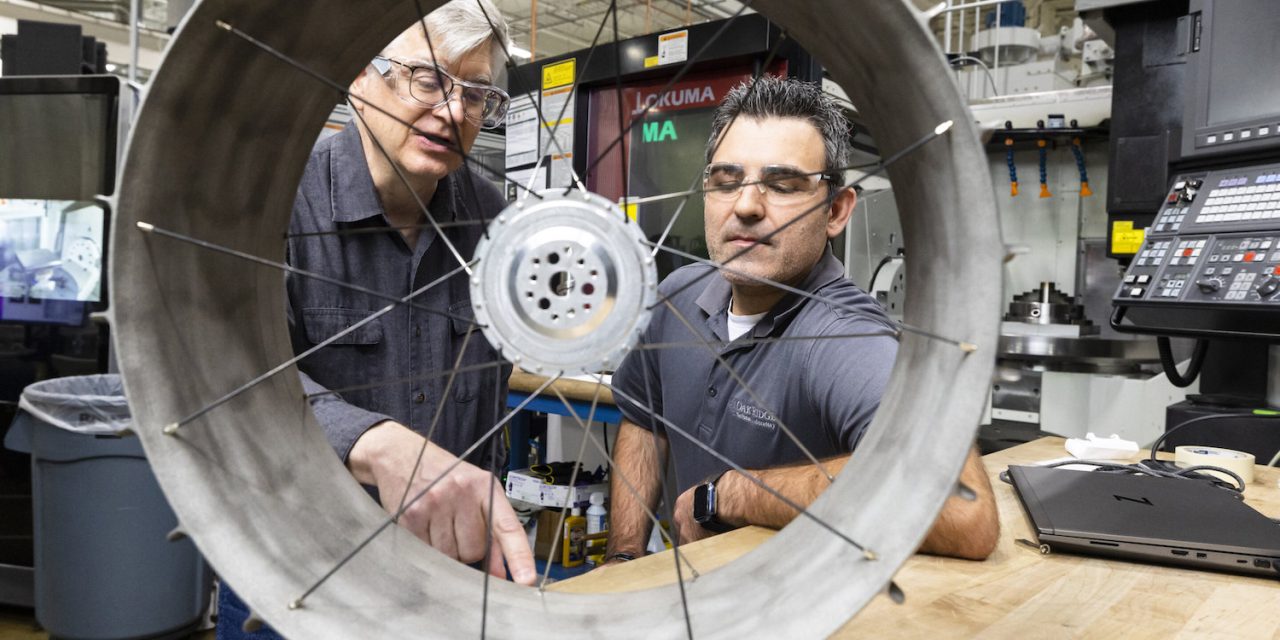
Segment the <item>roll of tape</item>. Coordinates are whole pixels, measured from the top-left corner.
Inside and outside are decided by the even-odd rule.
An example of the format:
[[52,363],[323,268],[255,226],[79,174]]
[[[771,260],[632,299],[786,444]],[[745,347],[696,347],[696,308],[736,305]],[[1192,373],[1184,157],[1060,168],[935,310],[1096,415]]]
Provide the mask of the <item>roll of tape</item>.
[[[1254,478],[1255,455],[1232,450],[1212,447],[1196,446],[1178,446],[1175,450],[1175,462],[1182,467],[1198,466],[1202,465],[1224,468],[1237,474],[1247,483],[1252,483]],[[1209,470],[1201,471],[1215,476],[1229,482],[1235,482],[1230,476]]]

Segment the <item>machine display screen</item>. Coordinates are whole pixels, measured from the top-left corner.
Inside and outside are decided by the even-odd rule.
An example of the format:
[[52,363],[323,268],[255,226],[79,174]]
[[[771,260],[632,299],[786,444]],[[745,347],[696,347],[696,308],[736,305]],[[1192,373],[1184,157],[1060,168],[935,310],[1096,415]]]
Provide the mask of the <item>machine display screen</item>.
[[1274,115],[1280,116],[1280,65],[1268,63],[1256,64],[1241,64],[1247,60],[1270,61],[1280,58],[1280,39],[1276,38],[1274,21],[1254,19],[1247,11],[1218,11],[1213,14],[1212,31],[1209,41],[1212,48],[1209,69],[1209,92],[1205,126],[1212,127]]
[[0,320],[11,321],[77,324],[83,321],[84,303],[100,302],[102,294],[102,281],[105,211],[96,203],[84,201],[10,199],[0,198]]
[[[751,68],[745,64],[721,69],[691,73],[668,88],[668,78],[661,77],[624,85],[621,92],[622,114],[619,119],[618,97],[613,86],[599,88],[590,93],[590,132],[588,138],[588,158],[594,158],[603,153],[618,135],[620,118],[629,131],[620,145],[605,153],[593,174],[586,176],[587,188],[621,203],[625,192],[627,200],[668,195],[673,197],[628,204],[629,213],[651,242],[663,238],[662,245],[704,258],[708,256],[704,230],[702,197],[696,193],[684,198],[688,191],[701,189],[701,172],[705,164],[705,150],[714,111],[731,87],[751,79]],[[692,260],[662,251],[656,257],[661,278]],[[778,61],[768,71],[774,75],[786,76],[786,62]]]

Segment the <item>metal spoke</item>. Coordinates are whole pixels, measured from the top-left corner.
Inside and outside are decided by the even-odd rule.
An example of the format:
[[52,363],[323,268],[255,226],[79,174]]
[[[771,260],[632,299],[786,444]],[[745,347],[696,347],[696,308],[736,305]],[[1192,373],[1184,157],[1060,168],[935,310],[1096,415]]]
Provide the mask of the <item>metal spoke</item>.
[[[568,105],[568,101],[563,105],[554,125],[550,125],[545,118],[540,105],[540,100],[535,99],[533,92],[525,87],[522,79],[518,74],[510,73],[509,78],[518,86],[517,91],[521,94],[529,97],[539,120],[540,127],[551,129],[551,141],[561,155],[565,155],[563,147],[554,135],[556,131]],[[497,37],[497,28],[493,21],[482,4],[476,3],[488,23],[491,31],[499,42],[502,50],[507,60],[507,65],[512,72],[518,66],[510,53],[506,42]],[[588,51],[588,55],[582,69],[588,68],[599,37],[603,29],[603,20]],[[570,173],[573,181],[581,191],[586,191],[577,174],[570,162]],[[530,180],[534,179],[542,163],[542,156],[540,155]],[[570,94],[576,91],[579,78],[575,77]],[[526,189],[525,197],[534,192],[531,183]]]
[[[545,566],[543,575],[538,586],[540,592],[544,591],[555,555],[555,551],[559,546],[563,558],[568,551],[566,545],[568,534],[564,529],[565,520],[576,492],[576,482],[585,454],[588,439],[583,437],[575,464],[572,470],[568,484],[569,490],[566,494],[565,503],[561,510],[560,516],[556,527],[550,555]],[[587,423],[589,424],[594,417],[601,388],[597,385],[588,415]],[[556,390],[557,396],[561,393]],[[560,544],[556,544],[557,540]]]
[[657,343],[649,343],[637,345],[634,349],[639,350],[657,350],[696,347],[709,344],[713,347],[721,347],[729,345],[742,346],[798,341],[837,340],[870,338],[877,337],[888,337],[897,338],[900,334],[896,331],[838,334],[818,336],[780,336],[776,337],[741,339],[733,341],[676,341]]
[[[617,122],[620,133],[624,127],[624,112],[625,108],[621,76],[622,65],[621,61],[620,42],[617,19],[617,0],[611,0],[610,9],[612,20],[615,79],[615,93],[617,113]],[[620,150],[619,156],[619,163],[621,182],[623,221],[625,225],[630,220],[627,211],[629,203],[629,178],[626,154]]]
[[[432,52],[433,64],[435,61],[435,49],[428,27],[427,29],[426,18],[420,0],[415,0],[414,3],[428,48]],[[439,106],[444,106],[454,138],[459,149],[462,147],[462,139],[461,129],[455,117],[448,99],[444,104]],[[471,194],[472,202],[479,204],[479,198],[475,186],[473,177],[470,171],[465,171],[462,175],[466,183]],[[443,233],[435,223],[430,214],[425,207],[417,197],[415,192],[415,200],[418,200],[419,205],[424,213],[432,224],[438,234]],[[435,72],[436,80],[439,86],[443,87],[444,83],[442,75],[438,65],[432,65]],[[406,180],[405,186],[410,192],[414,192]],[[486,226],[482,232],[487,239],[488,231]],[[376,138],[370,129],[370,138]],[[388,162],[394,165],[389,156],[387,156]],[[463,98],[459,94],[459,100],[461,104]],[[483,213],[480,213],[481,218],[483,219]],[[378,144],[380,150],[382,145]],[[400,173],[399,168],[396,173]],[[463,107],[465,111],[465,103]],[[435,109],[439,109],[438,105]],[[363,123],[363,116],[361,120]],[[384,155],[387,153],[383,151]],[[452,251],[452,244],[450,248]]]
[[[675,506],[678,499],[673,493],[666,481],[665,460],[655,460],[657,474],[660,479],[663,497],[669,514],[672,528],[676,530],[676,535],[670,536],[673,550],[673,558],[687,635],[689,640],[693,640],[692,622],[688,607],[688,602],[681,565],[679,558],[679,543],[680,533],[675,526]],[[653,409],[653,393],[649,378],[645,376],[645,388],[649,403],[647,411],[652,419],[660,418]],[[641,357],[646,360],[650,354],[642,352]],[[668,461],[672,455],[668,446]],[[603,376],[597,379],[603,385]],[[645,369],[649,368],[645,362]],[[655,443],[657,437],[654,433]]]
[[[417,230],[431,227],[431,223],[417,223],[417,224],[371,227],[366,227],[325,231],[301,232],[284,234],[284,239],[326,236],[339,236],[383,234],[394,231]],[[474,226],[483,226],[488,224],[488,220],[468,219],[442,222],[438,222],[437,226],[441,228],[448,228]]]
[[372,542],[380,534],[396,523],[403,513],[425,495],[458,466],[482,444],[494,435],[518,412],[561,377],[561,372],[547,379],[541,386],[522,401],[464,451],[456,456],[456,460],[447,467],[401,508],[361,541],[354,549],[341,559],[327,572],[300,596],[289,604],[290,609],[300,608],[307,597],[313,593]]
[[713,261],[682,251],[661,246],[660,249],[721,270],[757,281],[802,297],[821,302],[863,316],[882,325],[891,325],[886,327],[896,335],[904,332],[911,333],[956,346],[966,352],[971,352],[977,348],[970,343],[943,336],[904,322],[888,319],[873,318],[864,314],[857,308],[815,293],[724,266]]
[[[661,250],[714,266],[718,269],[742,275],[780,289],[812,298],[812,294],[778,282],[726,268],[727,265],[817,211],[825,210],[830,205],[831,197],[829,196],[750,244],[736,252],[723,262],[719,263],[674,249],[660,246]],[[950,130],[952,126],[952,120],[941,123],[931,132],[877,165],[876,169],[845,185],[841,189],[854,188],[863,181],[884,171],[890,166]],[[968,353],[976,351],[977,347],[974,343],[948,338],[914,327],[900,323],[894,323],[899,329],[951,344]],[[650,305],[649,309],[653,309],[718,271],[709,269]],[[827,301],[831,304],[841,305]]]
[[[621,470],[614,459],[589,429],[590,417],[585,424],[572,405],[557,388],[552,387],[566,409],[583,430],[585,436],[606,459],[610,466],[610,473],[618,472],[618,477],[631,494],[638,499],[641,498],[639,492]],[[640,501],[641,507],[661,537],[673,546],[676,556],[682,559],[693,575],[694,581],[701,575],[689,560],[687,556],[679,551],[678,546],[672,538],[669,532],[662,528],[661,523],[656,514]],[[597,386],[597,391],[601,387]]]
[[[694,186],[688,190],[650,196],[633,198],[628,201],[633,204],[640,204],[704,194],[708,190]],[[851,170],[860,170],[872,167],[878,166],[879,163],[866,163],[857,165],[849,165],[835,169],[834,172],[841,172]],[[822,170],[798,174],[797,176],[804,176],[821,175],[829,172],[825,170]],[[656,243],[661,245],[662,237]]]
[[[492,562],[493,544],[494,540],[493,531],[493,517],[494,491],[498,487],[494,487],[492,483],[497,481],[498,438],[496,433],[490,447],[490,467],[491,485],[486,534],[486,549],[484,561],[484,594],[482,600],[482,615],[481,638],[486,637],[487,625],[488,600],[491,577],[490,566]],[[503,381],[499,375],[495,380],[494,391],[494,416],[501,415],[503,406]]]
[[[424,135],[428,134],[376,104],[371,102],[304,64],[222,20],[216,20],[215,25],[219,28],[238,37],[275,58],[313,78],[337,92],[346,101],[356,100],[403,125],[416,134]],[[466,164],[480,167],[490,173],[511,181],[506,172],[493,169],[474,159],[457,145],[436,140],[438,143],[459,154]],[[538,198],[543,198],[535,193],[530,193]]]
[[455,372],[460,373],[479,371],[495,368],[499,368],[509,363],[503,361],[493,361],[489,362],[459,367],[454,369],[402,376],[363,384],[331,389],[306,395],[306,400],[331,395],[339,395],[348,391],[356,391],[395,385],[400,383],[424,380],[450,375]]
[[[742,377],[736,369],[708,342],[703,340],[702,344],[729,374],[771,418],[775,420],[784,433],[823,475],[829,483],[834,481],[834,477],[802,441],[795,434],[793,430],[788,427],[781,417],[771,410],[768,405]],[[684,314],[679,311],[669,300],[665,305],[693,336],[700,338],[701,335]]]
[[436,409],[416,458],[413,468],[409,475],[410,481],[406,486],[400,499],[397,511],[403,510],[412,484],[412,479],[416,478],[428,445],[434,434],[458,371],[465,354],[474,330],[473,326],[469,327],[467,332],[464,336],[461,346],[454,362],[454,367],[450,372],[439,400],[436,404]]
[[[368,137],[386,161],[393,169],[407,192],[412,196],[420,211],[440,239],[459,264],[463,265],[469,277],[474,275],[466,261],[453,243],[439,226],[427,206],[418,193],[413,187],[403,169],[390,154],[369,126],[363,115],[352,103],[348,101],[353,113],[369,133]],[[473,189],[473,201],[476,199]],[[464,172],[464,176],[470,174]]]
[[[142,232],[172,239],[269,267],[302,277],[326,283],[343,289],[363,293],[377,299],[394,302],[400,302],[401,298],[395,295],[381,292],[317,273],[297,268],[285,263],[272,261],[244,252],[158,227],[149,223],[138,221],[135,226]],[[473,326],[481,326],[473,319],[451,314],[444,311],[423,306],[417,303],[404,303],[409,307],[427,313],[465,322]]]
[[414,298],[442,283],[461,271],[466,265],[453,270],[412,292],[406,296],[357,322],[301,353],[289,359],[177,422],[168,424],[162,429],[165,435],[175,435],[180,427],[195,420],[253,388],[323,348],[395,309],[399,305],[410,301]]
[[[656,246],[650,254],[651,257],[656,257],[659,247],[665,243],[666,239],[684,210],[691,196],[696,193],[704,192],[696,187],[702,180],[702,175],[695,175],[686,194],[656,242]],[[770,49],[764,61],[760,66],[758,72],[753,75],[753,79],[747,90],[748,97],[753,94],[760,79],[764,76],[782,44],[787,38],[784,31]],[[713,146],[709,157],[713,157],[718,150],[739,115],[735,113],[723,129]],[[817,172],[813,175],[817,175],[824,172]]]
[[824,528],[862,553],[866,560],[874,560],[878,558],[873,551],[861,545],[845,534],[797,503],[776,490],[727,457],[701,441],[653,410],[651,406],[646,406],[598,376],[599,383],[608,386],[613,393],[627,401],[639,406],[668,428],[733,469],[745,478],[796,511]]
[[[659,97],[665,96],[675,84],[681,80],[703,56],[706,52],[752,3],[753,0],[744,0],[738,10],[728,19],[724,22],[706,43],[693,55],[658,93]],[[589,176],[592,171],[607,155],[612,149],[620,144],[635,126],[653,107],[659,100],[655,100],[644,108],[640,114],[632,118],[631,123],[608,145],[601,152],[587,167],[585,173]]]

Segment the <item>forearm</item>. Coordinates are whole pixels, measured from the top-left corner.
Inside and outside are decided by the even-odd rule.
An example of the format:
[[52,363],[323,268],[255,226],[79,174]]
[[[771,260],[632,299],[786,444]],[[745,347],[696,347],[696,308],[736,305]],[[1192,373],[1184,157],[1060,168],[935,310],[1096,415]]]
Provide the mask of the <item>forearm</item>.
[[994,496],[987,474],[975,447],[970,452],[959,480],[973,491],[976,497],[970,500],[956,496],[949,497],[921,547],[919,552],[977,560],[985,559],[993,550],[998,540],[999,528],[998,515]]
[[317,382],[301,370],[299,374],[304,390],[313,412],[325,433],[327,439],[341,460],[348,461],[357,442],[374,426],[391,420],[390,416],[358,407],[347,402],[338,395]]
[[660,496],[661,478],[667,455],[667,439],[625,420],[620,428],[614,453],[610,487],[611,505],[607,557],[619,552],[637,556],[644,554],[652,523],[649,516],[656,509]]
[[[789,502],[806,509],[830,483],[823,471],[809,462],[747,472],[760,483],[755,482],[736,471],[726,472],[717,484],[717,509],[719,519],[733,526],[755,525],[778,529],[786,525],[800,513]],[[825,470],[833,476],[837,475],[847,462],[848,455],[821,461]],[[762,483],[785,498],[786,502],[764,488]]]

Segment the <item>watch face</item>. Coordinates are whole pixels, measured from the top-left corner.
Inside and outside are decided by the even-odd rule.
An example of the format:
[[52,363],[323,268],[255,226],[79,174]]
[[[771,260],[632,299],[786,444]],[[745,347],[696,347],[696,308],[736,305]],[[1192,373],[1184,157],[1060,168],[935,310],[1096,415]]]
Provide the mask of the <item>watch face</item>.
[[695,490],[693,505],[693,515],[695,522],[704,523],[710,520],[714,515],[714,505],[710,505],[711,493],[708,483],[704,483],[697,486]]

